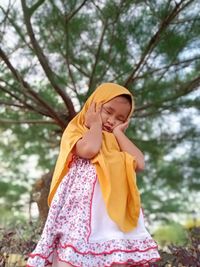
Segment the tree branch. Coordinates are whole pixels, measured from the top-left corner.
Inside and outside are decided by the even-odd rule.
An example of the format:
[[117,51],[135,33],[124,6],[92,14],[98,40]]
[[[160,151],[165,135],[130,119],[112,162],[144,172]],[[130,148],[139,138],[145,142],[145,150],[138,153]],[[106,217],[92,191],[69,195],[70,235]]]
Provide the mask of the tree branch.
[[[173,67],[177,67],[178,71],[179,70],[182,68],[188,67],[190,63],[196,60],[200,60],[200,56],[195,56],[195,57],[181,61],[175,61],[165,66],[158,68],[152,69],[140,75],[137,75],[134,79],[134,81],[146,78],[149,75],[151,75],[155,73],[163,71],[165,72],[172,68]],[[127,74],[127,71],[119,74],[112,79],[111,82],[114,82],[121,77]]]
[[0,47],[0,56],[3,60],[13,75],[15,79],[20,85],[23,91],[24,89],[40,103],[42,107],[45,107],[49,112],[49,113],[63,129],[66,127],[65,122],[62,121],[54,110],[49,106],[47,102],[42,99],[37,93],[32,90],[28,83],[24,80],[23,79],[18,72],[13,66],[7,57],[2,49]]
[[125,87],[128,87],[130,83],[132,83],[135,79],[136,73],[139,73],[143,67],[146,61],[147,57],[149,57],[154,48],[160,40],[161,39],[161,35],[167,28],[171,22],[177,15],[177,14],[192,2],[194,0],[189,1],[182,6],[181,6],[183,2],[186,2],[183,0],[176,4],[174,8],[169,15],[166,16],[161,23],[157,31],[152,37],[149,42],[141,57],[141,58],[132,72],[127,79],[124,84]]
[[29,7],[30,17],[31,17],[36,10],[37,9],[46,1],[44,0],[38,0],[30,9]]
[[[180,89],[179,92],[172,96],[162,100],[163,101],[154,101],[153,103],[149,103],[140,107],[136,108],[135,111],[136,112],[138,113],[139,111],[146,110],[149,108],[154,107],[161,107],[162,109],[162,105],[166,110],[166,108],[169,108],[169,106],[164,106],[163,104],[167,102],[171,102],[179,98],[188,94],[193,91],[197,90],[200,84],[200,76],[198,76],[188,83],[187,83],[184,85],[180,85]],[[140,116],[141,115],[137,116],[140,117]]]
[[31,41],[34,51],[35,52],[42,67],[46,75],[52,86],[59,95],[60,95],[64,102],[68,110],[69,114],[69,118],[72,119],[75,115],[76,114],[72,101],[62,88],[59,87],[57,83],[58,81],[56,74],[53,72],[49,65],[49,63],[40,46],[35,37],[31,23],[30,18],[30,13],[25,0],[21,0],[22,7],[24,16],[24,20],[26,25],[27,31]]
[[[112,61],[115,57],[117,55],[113,55],[112,57],[113,40],[113,39],[115,32],[115,26],[119,20],[121,12],[121,11],[124,1],[122,0],[119,5],[118,9],[118,13],[117,11],[116,16],[114,20],[108,24],[108,26],[112,26],[111,30],[110,39],[110,46],[108,52],[108,58],[109,56],[107,66],[105,66],[104,72],[102,74],[99,79],[100,83],[101,81],[105,76],[107,72],[110,68]],[[96,5],[95,5],[98,9],[99,11],[99,7]],[[95,4],[94,1],[93,4]]]
[[[1,5],[0,8],[0,10],[2,10],[5,16],[4,17],[1,22],[1,24],[5,25],[4,26],[4,29],[6,28],[5,27],[8,17],[10,7],[10,3],[6,11],[4,9]],[[1,32],[0,38],[2,41],[3,37],[5,30],[4,30]]]
[[89,73],[87,73],[79,66],[74,63],[72,59],[72,62],[69,63],[75,68],[82,74],[86,77],[89,78],[90,77]]
[[77,8],[66,16],[66,21],[68,24],[69,20],[70,20],[74,17],[85,4],[87,1],[88,0],[84,0]]
[[[31,111],[33,111],[42,115],[44,115],[51,118],[53,117],[46,111],[42,109],[40,109],[42,108],[38,106],[36,107],[34,106],[29,104],[25,101],[16,95],[15,94],[4,87],[0,85],[0,90],[1,90],[11,96],[11,98],[12,98],[19,101],[19,103],[22,103],[24,108],[29,109]],[[6,86],[10,86],[9,84],[4,81],[2,82],[4,82],[8,85]],[[15,88],[13,88],[13,85],[12,86],[12,87],[14,90]],[[3,80],[1,79],[0,79],[1,81]],[[37,103],[38,105],[38,102]]]
[[[172,67],[178,66],[178,67],[182,68],[186,67],[192,62],[196,60],[200,60],[200,56],[197,56],[195,57],[181,61],[176,61],[160,68],[157,68],[149,71],[144,74],[140,75],[135,78],[135,80],[137,80],[145,78],[146,75],[152,75],[154,73],[159,72],[164,70],[165,72],[166,68],[168,70]],[[181,66],[182,65],[184,66]]]
[[20,104],[19,104],[9,101],[0,100],[0,105],[11,106],[22,108],[24,108],[24,106]]
[[4,119],[0,119],[0,123],[5,124],[55,124],[57,123],[53,120],[49,121],[51,120],[46,121],[48,120],[45,121],[45,120],[20,120],[15,121],[17,120]]
[[92,72],[90,77],[88,89],[87,96],[88,97],[91,91],[93,85],[94,77],[96,70],[97,65],[99,60],[100,53],[102,46],[105,34],[107,27],[108,26],[107,21],[106,21],[103,28],[100,38],[97,50],[95,57],[95,61],[93,67]]
[[66,50],[65,54],[66,53],[64,58],[65,58],[68,71],[69,76],[71,80],[73,86],[73,90],[76,94],[78,96],[77,88],[76,87],[76,83],[71,69],[69,61],[69,38],[68,40],[69,36],[68,27],[68,23],[65,23],[66,27],[65,28],[65,40],[66,46]]
[[5,15],[7,15],[8,20],[11,24],[17,33],[20,37],[21,39],[31,51],[33,50],[29,43],[27,42],[24,36],[21,31],[21,29],[17,24],[15,20],[14,20],[9,16],[8,15],[6,11],[1,7],[2,10]]

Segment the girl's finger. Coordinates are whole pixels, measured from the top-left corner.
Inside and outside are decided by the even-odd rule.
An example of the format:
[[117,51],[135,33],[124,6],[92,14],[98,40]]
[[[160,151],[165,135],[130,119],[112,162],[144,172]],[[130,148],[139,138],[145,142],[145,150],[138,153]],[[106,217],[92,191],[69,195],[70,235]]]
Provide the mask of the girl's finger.
[[126,130],[127,129],[129,124],[129,120],[127,120],[123,125],[124,130]]
[[95,111],[95,102],[91,102],[93,103],[89,106],[88,110],[93,111]]
[[100,113],[102,108],[102,102],[100,102],[100,103],[96,105],[96,112]]
[[130,121],[130,119],[129,119],[125,122],[127,126],[129,125]]

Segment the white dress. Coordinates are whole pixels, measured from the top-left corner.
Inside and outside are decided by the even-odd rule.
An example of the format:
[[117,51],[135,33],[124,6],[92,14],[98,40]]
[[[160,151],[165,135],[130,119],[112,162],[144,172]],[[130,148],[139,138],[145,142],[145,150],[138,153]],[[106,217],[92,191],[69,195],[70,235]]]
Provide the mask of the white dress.
[[144,225],[144,220],[142,210],[140,213],[138,225],[133,231],[126,233],[122,232],[115,223],[108,216],[102,196],[95,168],[88,160],[75,157],[70,166],[69,172],[63,179],[58,188],[51,204],[47,220],[41,237],[35,249],[29,256],[27,267],[39,267],[48,266],[52,264],[56,256],[56,261],[70,264],[77,267],[107,267],[116,264],[126,264],[132,266],[149,266],[149,262],[154,262],[160,259],[158,252],[156,243],[149,234]]

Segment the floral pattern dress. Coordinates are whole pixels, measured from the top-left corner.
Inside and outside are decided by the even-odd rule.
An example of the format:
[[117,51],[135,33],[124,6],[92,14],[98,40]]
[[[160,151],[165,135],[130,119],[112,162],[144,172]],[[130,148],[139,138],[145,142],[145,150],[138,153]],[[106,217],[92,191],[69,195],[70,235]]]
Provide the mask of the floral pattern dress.
[[29,256],[27,267],[33,267],[54,266],[55,256],[57,262],[64,266],[63,263],[67,263],[77,267],[104,267],[111,266],[115,264],[126,264],[132,266],[149,266],[149,263],[159,260],[159,255],[156,242],[152,238],[144,226],[144,220],[142,210],[140,214],[138,225],[133,231],[126,233],[122,232],[112,220],[108,217],[104,203],[95,169],[89,160],[83,159],[75,156],[70,166],[69,172],[63,179],[59,186],[51,204],[47,220],[40,239],[35,249]]

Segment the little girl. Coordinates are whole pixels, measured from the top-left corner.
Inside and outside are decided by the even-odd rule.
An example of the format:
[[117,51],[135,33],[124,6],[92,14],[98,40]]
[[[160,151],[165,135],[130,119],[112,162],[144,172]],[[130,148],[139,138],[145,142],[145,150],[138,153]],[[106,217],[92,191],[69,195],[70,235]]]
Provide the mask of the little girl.
[[59,156],[56,165],[53,177],[48,201],[50,206],[49,213],[41,238],[28,260],[27,267],[41,267],[45,266],[62,267],[76,266],[81,267],[149,266],[149,263],[159,260],[159,256],[156,243],[145,228],[143,215],[140,204],[140,198],[136,183],[136,177],[135,172],[144,169],[144,158],[141,152],[126,136],[124,132],[128,126],[130,117],[134,108],[132,96],[127,89],[119,85],[111,83],[105,83],[98,87],[86,102],[82,109],[68,125],[62,137]]

